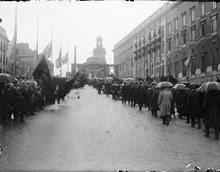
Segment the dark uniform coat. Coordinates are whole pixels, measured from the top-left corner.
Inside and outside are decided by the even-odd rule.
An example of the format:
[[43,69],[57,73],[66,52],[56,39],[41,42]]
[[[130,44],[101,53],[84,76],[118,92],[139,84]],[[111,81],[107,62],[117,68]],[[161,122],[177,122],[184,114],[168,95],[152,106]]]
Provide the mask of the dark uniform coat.
[[220,118],[216,116],[219,116],[219,114],[217,114],[217,108],[220,108],[218,107],[217,107],[219,103],[220,102],[216,102],[219,100],[219,96],[217,96],[214,92],[210,92],[206,94],[205,94],[202,107],[204,111],[203,121],[205,126],[208,127],[213,127],[216,122],[217,118],[218,119]]
[[150,104],[151,110],[156,111],[160,110],[159,109],[158,102],[159,94],[160,90],[158,89],[154,89],[153,94],[151,99],[151,103]]
[[145,87],[141,85],[139,85],[138,87],[137,85],[137,90],[136,95],[137,103],[140,104],[144,104],[145,102],[145,96],[144,95],[145,91]]

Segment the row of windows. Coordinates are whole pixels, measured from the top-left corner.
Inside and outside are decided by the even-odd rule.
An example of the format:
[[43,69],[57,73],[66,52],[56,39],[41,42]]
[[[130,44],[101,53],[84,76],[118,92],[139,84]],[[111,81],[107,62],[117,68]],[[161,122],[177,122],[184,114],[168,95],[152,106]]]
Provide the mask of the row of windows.
[[[212,33],[218,32],[217,31],[217,20],[216,15],[214,16],[212,16],[211,21],[211,29]],[[206,30],[205,25],[206,27],[206,23],[207,22],[203,21],[200,24],[200,37],[204,37],[206,34]],[[190,28],[190,39],[191,41],[195,41],[196,37],[196,27],[195,25]],[[187,29],[183,30],[185,31],[182,31],[181,37],[182,35],[182,44],[186,44],[187,40],[186,37],[187,39]],[[179,40],[178,37],[179,39],[179,34],[175,34],[174,37],[174,43],[173,41],[174,48],[178,47]],[[167,41],[167,50],[170,51],[171,49],[171,39],[170,37]]]
[[5,52],[7,51],[7,45],[2,42],[1,42],[0,46],[0,50],[1,50]]
[[133,58],[130,58],[130,59],[126,61],[119,64],[119,71],[123,71],[128,68],[131,67],[133,67]]
[[[190,19],[192,21],[190,22],[195,21],[195,6],[194,6],[190,8]],[[200,12],[201,16],[204,16],[205,14],[205,2],[201,2],[200,5]],[[181,14],[182,22],[182,26],[186,26],[186,10],[185,12]],[[177,16],[174,20],[174,31],[177,31],[178,29],[178,18]],[[171,21],[167,23],[167,33],[170,34],[171,34]],[[217,7],[217,2],[211,2],[212,4],[212,10],[216,9]]]
[[[179,63],[181,63],[182,67],[182,73],[183,77],[185,77],[187,72],[187,68],[185,64],[184,63],[186,59],[182,59],[181,61],[175,61],[174,66],[174,73],[175,77],[178,77],[178,74],[181,72],[179,66],[180,68]],[[212,69],[213,71],[217,70],[218,64],[218,58],[217,60],[218,51],[216,50],[211,53],[212,63]],[[201,73],[205,73],[206,71],[207,64],[206,61],[206,53],[204,53],[200,55],[200,59],[201,65],[200,70],[201,68]],[[190,71],[192,75],[194,75],[196,71],[196,56],[191,56],[191,64]],[[171,73],[171,69],[172,65],[171,63],[167,65],[168,73]]]
[[[1,62],[6,63],[7,66],[8,63],[8,58],[5,57],[5,53],[4,55],[0,54],[0,63],[3,63]],[[6,61],[5,62],[5,60],[6,60]]]

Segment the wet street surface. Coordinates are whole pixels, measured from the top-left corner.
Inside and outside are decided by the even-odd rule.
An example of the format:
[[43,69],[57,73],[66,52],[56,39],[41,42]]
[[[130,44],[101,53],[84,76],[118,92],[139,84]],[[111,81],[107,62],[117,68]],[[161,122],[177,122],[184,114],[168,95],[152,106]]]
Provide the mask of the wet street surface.
[[162,125],[162,119],[151,116],[149,111],[145,108],[140,112],[137,106],[134,108],[124,104],[103,94],[99,95],[93,87],[86,86],[80,90],[80,99],[77,99],[77,90],[72,90],[68,98],[67,98],[59,104],[51,105],[36,113],[36,116],[26,117],[26,123],[9,123],[0,127],[0,143],[3,148],[0,158],[0,171],[9,170],[48,170],[95,171],[114,171],[121,169],[131,171],[160,170],[184,171],[187,164],[191,164],[192,167],[199,166],[203,169],[209,167],[220,168],[220,141],[214,140],[214,133],[210,133],[210,138],[205,138],[204,133],[201,129],[193,128],[183,120],[179,119],[172,119],[169,126]]

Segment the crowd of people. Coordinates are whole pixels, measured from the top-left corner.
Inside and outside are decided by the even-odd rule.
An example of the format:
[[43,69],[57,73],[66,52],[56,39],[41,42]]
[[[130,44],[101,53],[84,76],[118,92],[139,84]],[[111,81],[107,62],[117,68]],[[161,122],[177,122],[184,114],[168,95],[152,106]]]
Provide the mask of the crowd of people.
[[48,104],[47,99],[45,95],[45,91],[33,80],[21,79],[17,81],[12,83],[0,83],[0,109],[1,123],[12,122],[10,121],[17,122],[15,121],[25,122],[24,117],[30,115],[35,115],[34,112],[38,109],[44,109],[42,108]]
[[210,137],[210,128],[214,129],[215,137],[216,141],[219,139],[220,121],[220,92],[216,90],[205,91],[198,91],[199,84],[188,83],[184,83],[184,87],[180,89],[175,89],[172,87],[157,87],[157,83],[153,82],[151,83],[147,83],[140,81],[133,82],[127,83],[121,83],[97,81],[93,81],[92,85],[99,90],[102,90],[107,96],[112,93],[112,98],[116,99],[120,98],[123,104],[127,104],[133,107],[138,106],[141,111],[143,107],[147,107],[153,116],[162,118],[162,123],[168,126],[172,115],[175,119],[177,114],[179,119],[186,119],[186,123],[192,124],[191,125],[194,129],[196,124],[198,125],[198,129],[201,129],[201,126],[204,125],[205,131],[205,137]]
[[5,82],[0,83],[0,123],[5,124],[9,122],[25,122],[24,117],[35,115],[35,112],[40,110],[49,105],[57,103],[60,104],[60,100],[65,100],[66,94],[67,96],[71,89],[82,87],[85,85],[85,80],[80,81],[80,77],[78,77],[77,85],[76,83],[75,85],[76,79],[72,79],[66,82],[66,78],[53,78],[53,84],[52,88],[55,89],[51,92],[54,94],[50,94],[43,85],[39,85],[33,78],[29,79],[25,78],[18,78],[13,82],[7,83],[3,83]]

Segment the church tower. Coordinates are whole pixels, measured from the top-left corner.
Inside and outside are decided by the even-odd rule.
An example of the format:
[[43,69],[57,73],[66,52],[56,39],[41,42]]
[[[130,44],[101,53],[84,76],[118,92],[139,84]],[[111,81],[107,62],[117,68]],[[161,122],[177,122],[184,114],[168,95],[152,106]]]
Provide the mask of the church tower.
[[103,46],[102,40],[103,39],[99,36],[96,41],[96,47],[93,51],[93,57],[97,58],[101,60],[105,63],[106,63],[106,59],[105,58],[106,52]]

